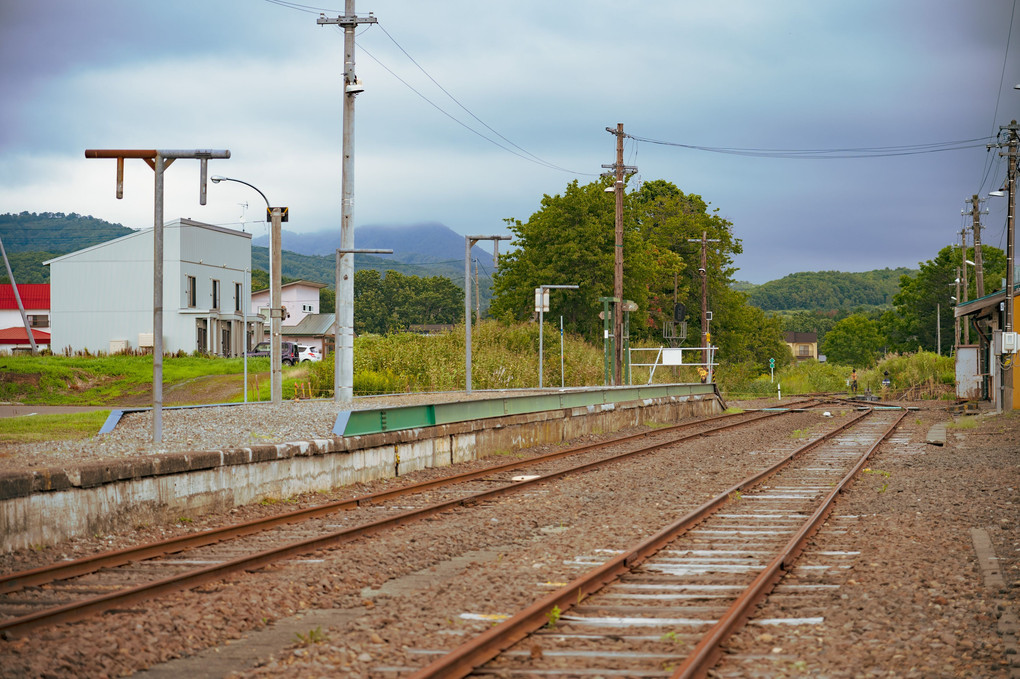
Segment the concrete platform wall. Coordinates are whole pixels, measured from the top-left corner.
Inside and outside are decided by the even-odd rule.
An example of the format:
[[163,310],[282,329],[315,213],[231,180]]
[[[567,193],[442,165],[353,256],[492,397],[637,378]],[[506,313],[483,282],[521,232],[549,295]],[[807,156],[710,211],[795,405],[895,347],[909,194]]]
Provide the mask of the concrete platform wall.
[[303,493],[392,477],[431,467],[442,467],[544,444],[565,442],[587,434],[604,434],[650,423],[663,424],[719,413],[723,407],[716,396],[673,397],[557,410],[439,425],[425,428],[284,444],[110,461],[76,468],[0,474],[0,549],[7,551],[58,542],[72,537],[106,533],[148,523],[160,523],[222,510],[270,498],[284,498]]

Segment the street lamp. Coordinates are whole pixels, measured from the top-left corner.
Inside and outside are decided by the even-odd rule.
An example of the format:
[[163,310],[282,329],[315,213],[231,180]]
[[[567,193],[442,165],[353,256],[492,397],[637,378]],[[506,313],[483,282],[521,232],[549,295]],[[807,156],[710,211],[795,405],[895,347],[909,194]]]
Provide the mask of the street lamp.
[[[281,290],[282,286],[281,275],[282,262],[281,253],[281,223],[287,220],[288,207],[272,207],[265,194],[255,186],[243,180],[216,175],[209,178],[215,184],[225,181],[239,183],[254,189],[266,202],[268,216],[271,222],[270,252],[271,340],[270,358],[271,362],[271,403],[278,404],[282,402],[282,357],[281,334],[282,309]],[[247,339],[245,335],[245,354],[247,357]]]

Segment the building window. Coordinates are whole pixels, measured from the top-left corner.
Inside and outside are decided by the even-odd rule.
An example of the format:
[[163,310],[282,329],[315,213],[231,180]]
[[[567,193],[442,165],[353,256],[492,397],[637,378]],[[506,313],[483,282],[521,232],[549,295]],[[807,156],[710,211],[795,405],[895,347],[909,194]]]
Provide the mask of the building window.
[[799,356],[804,357],[810,357],[811,353],[811,349],[810,345],[800,345],[798,348],[799,352]]
[[48,315],[43,314],[41,315],[28,315],[28,319],[30,327],[35,328],[39,328],[48,327],[49,325]]
[[242,283],[235,283],[234,287],[235,289],[235,312],[240,312],[242,307]]
[[197,292],[196,289],[196,278],[193,276],[186,276],[186,286],[187,306],[193,309],[196,305]]
[[212,309],[220,309],[220,281],[213,279],[212,282]]

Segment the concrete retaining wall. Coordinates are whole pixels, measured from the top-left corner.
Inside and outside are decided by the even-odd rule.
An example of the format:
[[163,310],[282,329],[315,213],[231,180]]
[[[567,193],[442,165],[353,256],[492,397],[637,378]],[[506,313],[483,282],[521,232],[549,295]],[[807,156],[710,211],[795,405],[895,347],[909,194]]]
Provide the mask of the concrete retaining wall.
[[719,397],[694,395],[548,411],[359,436],[225,450],[155,456],[90,464],[76,468],[0,474],[0,549],[8,551],[57,542],[77,536],[106,533],[146,523],[171,521],[272,498],[284,498],[303,493],[396,476],[431,467],[441,467],[543,444],[565,442],[590,433],[606,433],[650,423],[673,423],[686,418],[720,413]]

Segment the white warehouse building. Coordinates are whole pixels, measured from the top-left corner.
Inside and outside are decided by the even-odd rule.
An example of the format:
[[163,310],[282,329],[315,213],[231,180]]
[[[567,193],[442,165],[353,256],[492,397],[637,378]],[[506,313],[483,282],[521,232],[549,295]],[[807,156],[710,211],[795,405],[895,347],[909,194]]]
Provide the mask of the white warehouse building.
[[[178,219],[164,225],[163,331],[165,353],[200,351],[225,356],[240,355],[254,338],[261,338],[262,318],[250,314],[251,234],[186,219]],[[51,346],[53,351],[82,351],[114,353],[128,349],[151,349],[153,345],[153,229],[151,228],[43,262],[50,266],[51,296]]]

